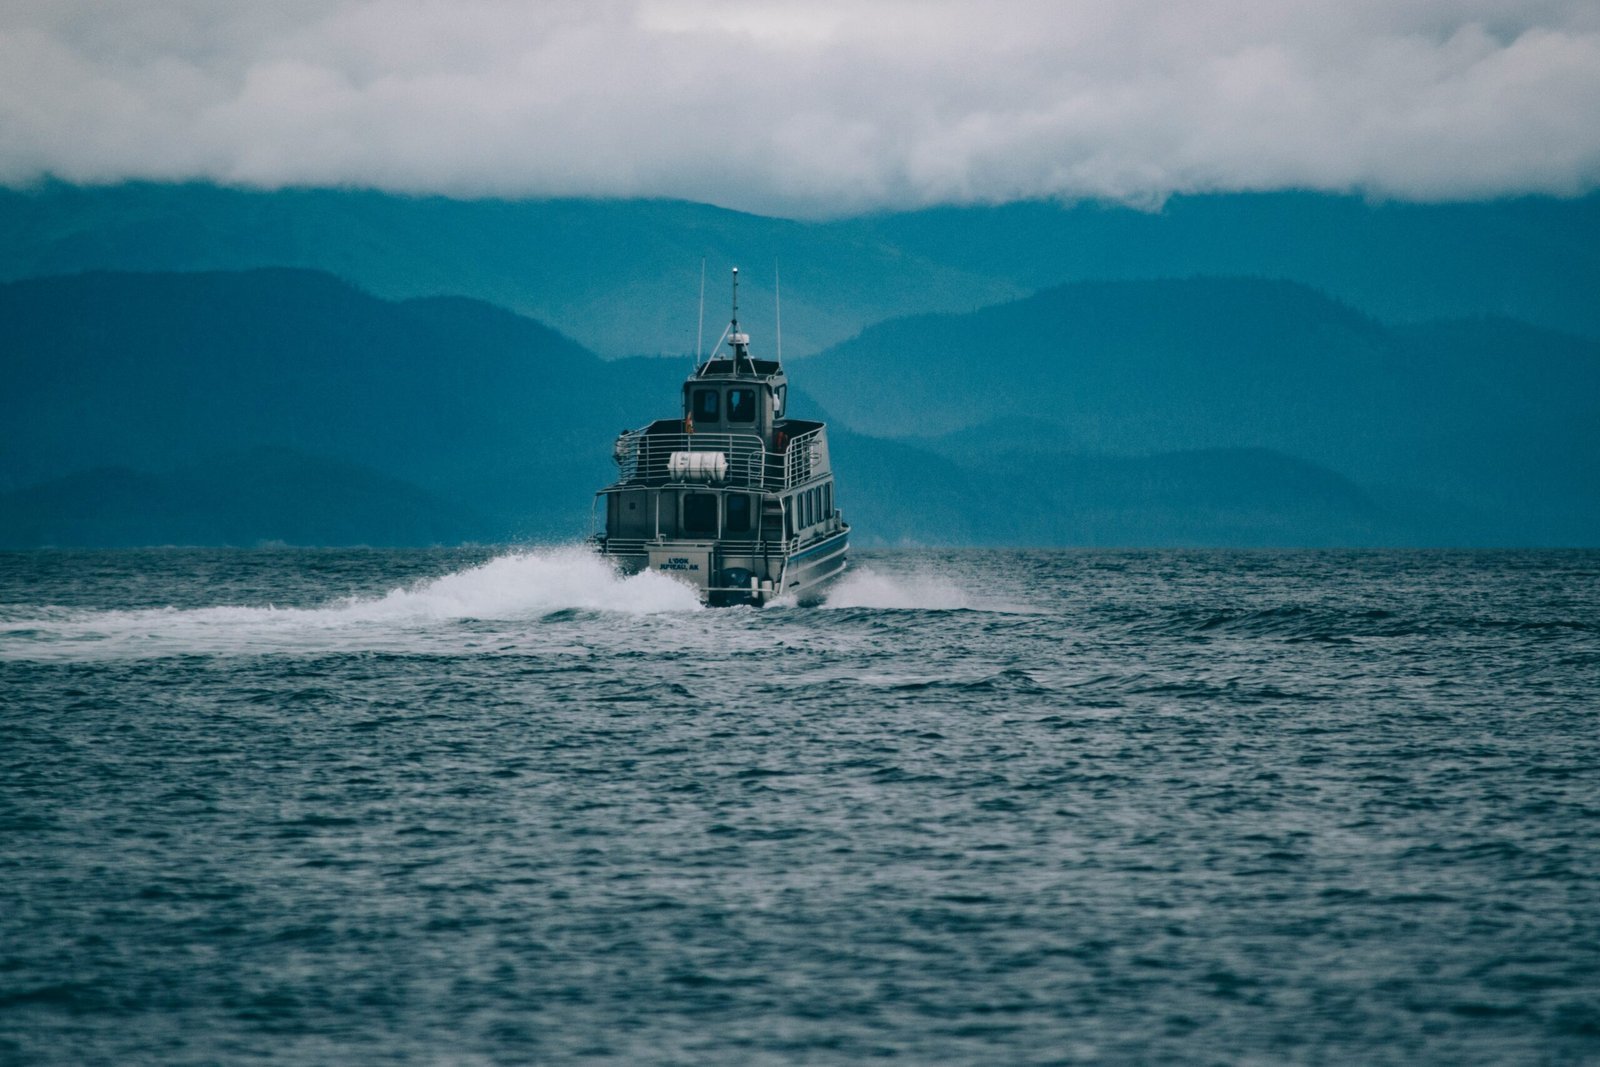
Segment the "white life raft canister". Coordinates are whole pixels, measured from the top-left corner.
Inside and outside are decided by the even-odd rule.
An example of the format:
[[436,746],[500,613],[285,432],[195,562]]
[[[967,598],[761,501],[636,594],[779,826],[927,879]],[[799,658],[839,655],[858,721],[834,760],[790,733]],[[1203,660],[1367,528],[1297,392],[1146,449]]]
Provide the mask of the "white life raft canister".
[[718,483],[727,479],[728,459],[724,452],[697,452],[675,451],[669,455],[668,468],[669,474],[676,480]]

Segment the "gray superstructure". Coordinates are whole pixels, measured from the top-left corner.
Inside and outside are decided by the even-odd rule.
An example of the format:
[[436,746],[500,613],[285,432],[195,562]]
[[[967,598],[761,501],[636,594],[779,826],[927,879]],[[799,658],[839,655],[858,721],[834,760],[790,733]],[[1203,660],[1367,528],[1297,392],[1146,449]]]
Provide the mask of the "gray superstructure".
[[812,601],[846,566],[849,528],[837,506],[825,424],[787,418],[787,378],[779,362],[753,358],[737,320],[737,273],[734,269],[734,312],[727,342],[730,352],[701,362],[683,384],[680,417],[660,420],[618,436],[613,453],[620,470],[617,481],[596,493],[597,511],[603,509],[604,531],[594,537],[600,552],[631,573],[651,569],[692,584],[708,604],[762,604],[780,596]]

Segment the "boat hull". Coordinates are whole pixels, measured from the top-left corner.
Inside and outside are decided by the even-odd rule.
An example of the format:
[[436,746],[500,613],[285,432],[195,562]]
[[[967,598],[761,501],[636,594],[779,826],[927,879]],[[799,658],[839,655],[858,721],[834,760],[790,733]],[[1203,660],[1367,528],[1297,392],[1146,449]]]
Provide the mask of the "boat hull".
[[670,539],[646,542],[612,542],[603,537],[596,540],[598,550],[624,573],[654,572],[664,574],[694,588],[704,602],[712,606],[763,605],[784,597],[806,606],[821,601],[828,587],[844,573],[848,562],[848,528],[776,550],[760,544]]
[[848,529],[829,536],[821,538],[811,545],[800,546],[790,557],[784,588],[784,595],[794,597],[801,605],[819,602],[829,585],[842,575],[848,563]]

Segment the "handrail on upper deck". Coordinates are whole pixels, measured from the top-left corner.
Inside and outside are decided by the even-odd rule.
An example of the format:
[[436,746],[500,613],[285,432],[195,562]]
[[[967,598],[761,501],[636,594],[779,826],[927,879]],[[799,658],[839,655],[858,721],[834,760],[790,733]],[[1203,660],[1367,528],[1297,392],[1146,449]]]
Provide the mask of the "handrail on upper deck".
[[674,480],[669,465],[673,452],[719,453],[727,457],[726,475],[712,484],[724,487],[782,490],[799,485],[813,478],[820,461],[821,426],[789,440],[783,452],[768,451],[760,435],[708,432],[686,433],[651,433],[648,427],[621,435],[614,456],[619,468],[619,484],[639,483],[656,486]]

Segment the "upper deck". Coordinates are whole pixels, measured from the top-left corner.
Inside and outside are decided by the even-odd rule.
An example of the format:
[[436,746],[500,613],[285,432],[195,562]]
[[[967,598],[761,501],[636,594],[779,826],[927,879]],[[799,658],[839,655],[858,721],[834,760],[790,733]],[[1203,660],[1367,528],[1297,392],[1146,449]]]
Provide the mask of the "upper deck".
[[832,471],[826,434],[823,423],[788,419],[773,432],[771,446],[761,433],[717,432],[685,432],[682,420],[661,419],[639,430],[626,432],[617,439],[614,457],[619,467],[618,480],[610,488],[688,484],[778,492],[819,480]]

